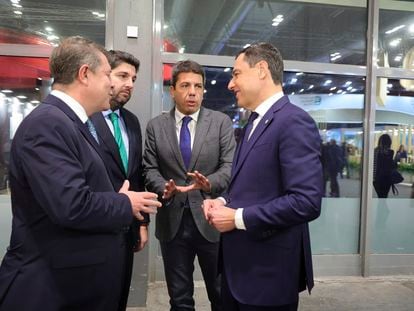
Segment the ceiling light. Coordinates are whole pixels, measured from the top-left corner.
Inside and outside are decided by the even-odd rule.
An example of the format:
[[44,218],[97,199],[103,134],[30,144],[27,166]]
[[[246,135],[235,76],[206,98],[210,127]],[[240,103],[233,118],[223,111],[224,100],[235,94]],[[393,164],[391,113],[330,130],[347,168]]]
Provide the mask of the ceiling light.
[[309,90],[314,88],[314,85],[310,85],[308,88]]
[[409,27],[409,32],[414,33],[414,24],[411,24]]
[[335,87],[331,87],[330,90],[331,91],[335,90],[337,87],[333,86]]
[[17,8],[21,8],[23,7],[19,4],[17,4],[13,3],[12,6]]
[[295,95],[295,92],[292,92],[291,95]]
[[226,67],[224,70],[224,72],[229,72],[231,69],[232,68]]
[[20,11],[14,11],[14,14],[18,15],[22,15],[22,12]]
[[27,97],[23,95],[19,95],[18,97],[17,95],[17,98],[22,99],[26,99]]
[[211,85],[214,85],[218,82],[216,80],[212,80],[211,83]]
[[185,49],[185,47],[182,47],[179,49],[179,53],[182,54],[184,53]]
[[49,32],[52,32],[54,29],[50,27],[45,27],[45,30]]
[[350,86],[346,89],[349,91],[353,89],[352,86]]
[[252,45],[251,44],[247,44],[243,46],[243,50],[244,49],[248,47]]
[[323,83],[326,85],[328,85],[332,83],[332,80],[327,80]]
[[339,94],[343,92],[340,88],[337,92],[337,94]]
[[7,90],[2,90],[1,92],[6,94],[13,93],[13,91],[11,90],[5,89]]
[[292,78],[291,80],[291,84],[295,84],[297,82],[297,78]]
[[397,62],[400,62],[402,59],[402,55],[398,55],[393,59]]
[[390,34],[395,32],[405,27],[405,25],[402,25],[395,27],[385,32],[385,34]]
[[14,4],[18,4],[20,1],[21,0],[9,0]]
[[58,36],[54,35],[49,35],[51,36],[47,36],[47,38],[49,41],[53,40],[57,40],[60,38]]
[[352,81],[348,81],[343,85],[348,86],[352,84]]
[[302,93],[304,90],[305,89],[302,89],[298,92]]
[[204,94],[208,92],[206,91],[208,90],[204,89]]
[[170,27],[166,24],[164,24],[163,27],[163,29],[166,29]]
[[303,75],[305,73],[301,72],[296,73],[297,76]]
[[395,47],[399,45],[401,41],[401,38],[399,38],[392,40],[389,44],[390,46]]

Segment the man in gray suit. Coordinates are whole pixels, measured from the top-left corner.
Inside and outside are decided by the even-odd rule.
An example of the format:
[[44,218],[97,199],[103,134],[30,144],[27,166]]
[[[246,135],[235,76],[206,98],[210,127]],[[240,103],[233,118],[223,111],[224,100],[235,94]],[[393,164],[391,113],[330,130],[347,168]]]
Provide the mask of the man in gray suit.
[[170,93],[176,105],[168,114],[161,115],[148,122],[144,154],[144,171],[147,189],[157,193],[164,203],[164,208],[159,210],[156,219],[156,236],[160,242],[168,290],[170,297],[171,310],[194,310],[193,283],[194,260],[197,255],[204,279],[212,310],[220,310],[220,283],[217,277],[217,263],[219,244],[219,232],[207,223],[201,205],[204,198],[214,198],[220,195],[228,185],[235,146],[232,123],[229,117],[222,113],[201,107],[204,92],[205,76],[203,69],[198,63],[189,60],[178,62],[173,69]]

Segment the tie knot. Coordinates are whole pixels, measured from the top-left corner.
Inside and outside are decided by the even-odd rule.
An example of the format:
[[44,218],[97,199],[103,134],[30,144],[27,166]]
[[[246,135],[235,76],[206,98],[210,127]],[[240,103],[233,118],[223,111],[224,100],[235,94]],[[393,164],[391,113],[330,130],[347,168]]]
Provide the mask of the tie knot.
[[118,118],[119,117],[117,113],[113,112],[109,114],[111,121],[113,121],[113,122],[117,120]]
[[248,122],[249,123],[253,123],[254,121],[259,115],[258,113],[253,111],[253,113],[252,111],[249,117]]
[[188,123],[193,119],[189,116],[184,116],[186,117],[183,117],[182,121],[183,125],[186,125],[184,126],[188,125]]

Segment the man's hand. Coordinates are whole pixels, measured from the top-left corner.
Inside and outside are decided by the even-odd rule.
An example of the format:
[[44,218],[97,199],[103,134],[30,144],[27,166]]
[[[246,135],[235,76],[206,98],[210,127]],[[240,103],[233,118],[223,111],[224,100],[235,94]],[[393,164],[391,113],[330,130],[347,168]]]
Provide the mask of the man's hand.
[[214,207],[209,209],[207,213],[208,220],[210,224],[216,228],[219,232],[227,232],[235,229],[236,228],[235,223],[235,214],[236,210],[234,209],[223,206],[219,207]]
[[222,200],[218,199],[206,199],[205,201],[204,199],[202,206],[204,214],[205,217],[208,222],[209,220],[208,214],[211,209],[224,207],[224,203]]
[[157,194],[150,192],[141,192],[129,191],[129,181],[125,179],[125,181],[121,188],[118,192],[127,195],[131,203],[133,213],[138,220],[142,220],[144,219],[140,212],[144,212],[150,214],[154,214],[157,212],[157,208],[161,207],[162,205],[157,199]]
[[163,194],[163,199],[169,199],[177,193],[183,193],[188,192],[194,190],[201,190],[208,193],[211,192],[211,185],[207,177],[206,177],[197,171],[194,171],[194,173],[186,173],[193,179],[193,183],[187,186],[177,186],[174,180],[170,179],[165,185],[165,188]]
[[140,241],[139,243],[134,250],[134,252],[138,252],[142,250],[146,245],[148,241],[148,227],[146,226],[140,226],[140,230],[139,228],[140,234]]

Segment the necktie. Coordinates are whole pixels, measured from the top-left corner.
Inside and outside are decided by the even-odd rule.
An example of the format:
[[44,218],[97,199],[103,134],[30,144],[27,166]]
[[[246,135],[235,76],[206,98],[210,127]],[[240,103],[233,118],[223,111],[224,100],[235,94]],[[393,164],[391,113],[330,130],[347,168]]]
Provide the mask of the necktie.
[[128,157],[126,151],[126,150],[122,137],[121,130],[119,124],[119,115],[114,112],[113,112],[109,115],[114,128],[114,136],[116,141],[124,169],[125,172],[127,172],[128,166]]
[[180,148],[183,160],[186,167],[187,168],[189,167],[191,156],[191,137],[190,132],[188,128],[188,124],[192,119],[191,117],[187,116],[185,116],[182,120],[182,124],[180,132]]
[[88,129],[91,134],[94,138],[99,145],[99,141],[96,129],[94,125],[90,119],[89,118],[86,122]]
[[249,136],[252,130],[253,126],[253,121],[258,117],[258,113],[254,112],[252,112],[249,117],[248,121],[246,125],[243,129],[242,136],[241,135],[240,145],[236,160],[236,163],[238,163],[238,161],[241,156],[245,152],[247,147],[245,146],[248,144]]
[[255,119],[259,116],[257,112],[252,112],[249,117],[248,122],[246,126],[245,135],[245,141],[248,141],[249,139],[249,137],[253,127],[253,123]]

